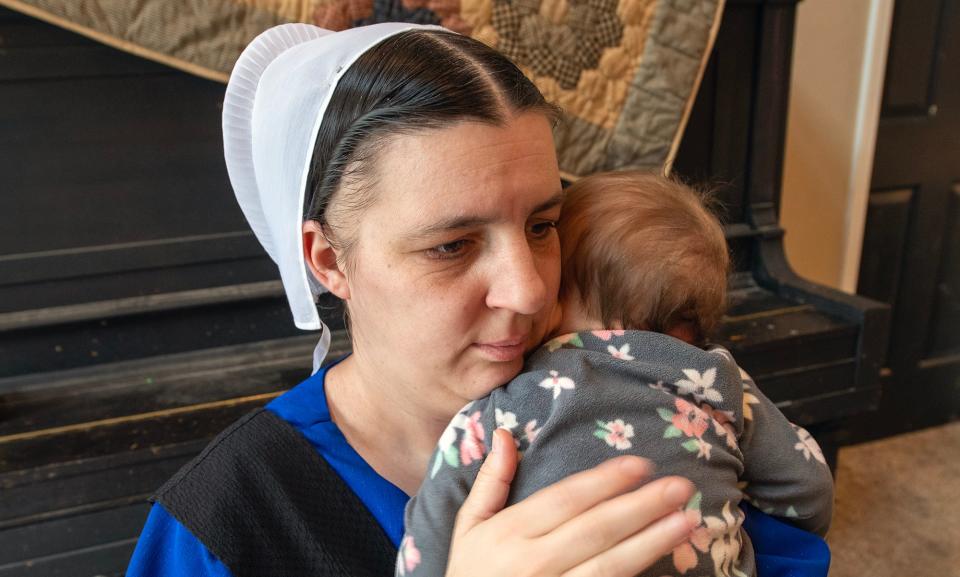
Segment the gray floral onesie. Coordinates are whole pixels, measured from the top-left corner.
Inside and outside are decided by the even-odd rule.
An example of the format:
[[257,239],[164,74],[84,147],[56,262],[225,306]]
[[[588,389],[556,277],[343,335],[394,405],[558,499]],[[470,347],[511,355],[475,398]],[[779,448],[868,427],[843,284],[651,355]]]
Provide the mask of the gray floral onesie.
[[641,331],[595,331],[564,335],[545,344],[530,357],[523,372],[511,382],[461,409],[441,436],[424,483],[405,511],[406,532],[398,552],[397,575],[432,577],[444,575],[454,518],[468,493],[490,445],[493,428],[510,429],[522,456],[507,504],[515,503],[544,487],[620,454],[638,455],[655,462],[656,476],[679,475],[692,480],[698,490],[686,508],[698,511],[701,523],[688,540],[643,575],[755,576],[754,550],[741,526],[744,517],[738,505],[744,497],[765,512],[788,519],[796,526],[823,535],[831,522],[833,479],[817,444],[807,431],[788,422],[723,348],[700,349],[663,334]]

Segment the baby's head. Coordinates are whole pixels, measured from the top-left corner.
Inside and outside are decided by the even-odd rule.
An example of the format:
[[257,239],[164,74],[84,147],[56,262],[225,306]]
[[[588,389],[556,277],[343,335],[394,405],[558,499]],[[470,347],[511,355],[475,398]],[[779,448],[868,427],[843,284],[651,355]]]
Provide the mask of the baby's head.
[[723,315],[729,262],[728,249],[721,225],[704,203],[702,195],[675,180],[645,172],[610,172],[583,178],[568,188],[559,224],[562,255],[562,280],[560,294],[561,322],[554,334],[604,328],[647,330],[671,335],[700,346]]

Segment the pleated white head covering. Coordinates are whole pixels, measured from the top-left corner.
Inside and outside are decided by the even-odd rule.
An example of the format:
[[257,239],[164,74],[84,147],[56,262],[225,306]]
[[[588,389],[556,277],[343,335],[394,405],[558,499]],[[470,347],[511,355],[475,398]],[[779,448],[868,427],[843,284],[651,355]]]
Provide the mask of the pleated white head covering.
[[440,27],[398,23],[384,23],[335,32],[307,24],[284,24],[267,30],[252,41],[238,59],[227,86],[223,112],[224,151],[228,172],[238,203],[260,243],[278,266],[286,295],[297,327],[306,330],[323,330],[314,355],[314,372],[329,350],[330,332],[319,316],[314,296],[326,291],[307,269],[302,250],[303,209],[310,163],[323,116],[334,90],[345,71],[367,50],[390,36],[412,29],[446,30]]

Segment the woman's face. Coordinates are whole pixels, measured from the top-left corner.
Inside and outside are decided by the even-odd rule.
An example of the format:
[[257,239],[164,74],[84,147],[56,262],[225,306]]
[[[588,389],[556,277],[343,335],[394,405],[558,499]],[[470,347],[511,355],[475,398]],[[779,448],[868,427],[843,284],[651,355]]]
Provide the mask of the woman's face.
[[378,156],[374,203],[363,211],[346,271],[349,307],[356,360],[382,376],[384,387],[402,386],[423,403],[447,413],[505,383],[521,370],[524,355],[542,342],[557,298],[560,274],[559,244],[555,227],[561,209],[561,186],[550,126],[544,115],[526,112],[500,127],[471,122],[396,138]]

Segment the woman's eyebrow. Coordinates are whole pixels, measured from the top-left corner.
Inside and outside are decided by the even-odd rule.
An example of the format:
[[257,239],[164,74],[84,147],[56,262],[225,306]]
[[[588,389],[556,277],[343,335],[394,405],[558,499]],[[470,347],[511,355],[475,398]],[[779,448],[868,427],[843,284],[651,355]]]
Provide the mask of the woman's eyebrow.
[[[442,233],[487,225],[494,222],[494,218],[471,215],[472,216],[456,216],[433,223],[421,229],[414,231],[406,237],[409,241],[430,237]],[[530,214],[535,214],[549,210],[561,204],[563,200],[563,191],[556,193],[550,198],[534,207]]]
[[549,199],[538,205],[532,210],[531,214],[535,214],[549,210],[558,206],[563,202],[564,196],[563,190],[556,193]]
[[430,225],[412,232],[406,237],[410,240],[416,240],[431,237],[438,234],[462,229],[482,226],[491,223],[495,219],[476,216],[463,216],[461,217],[454,217],[436,222]]

